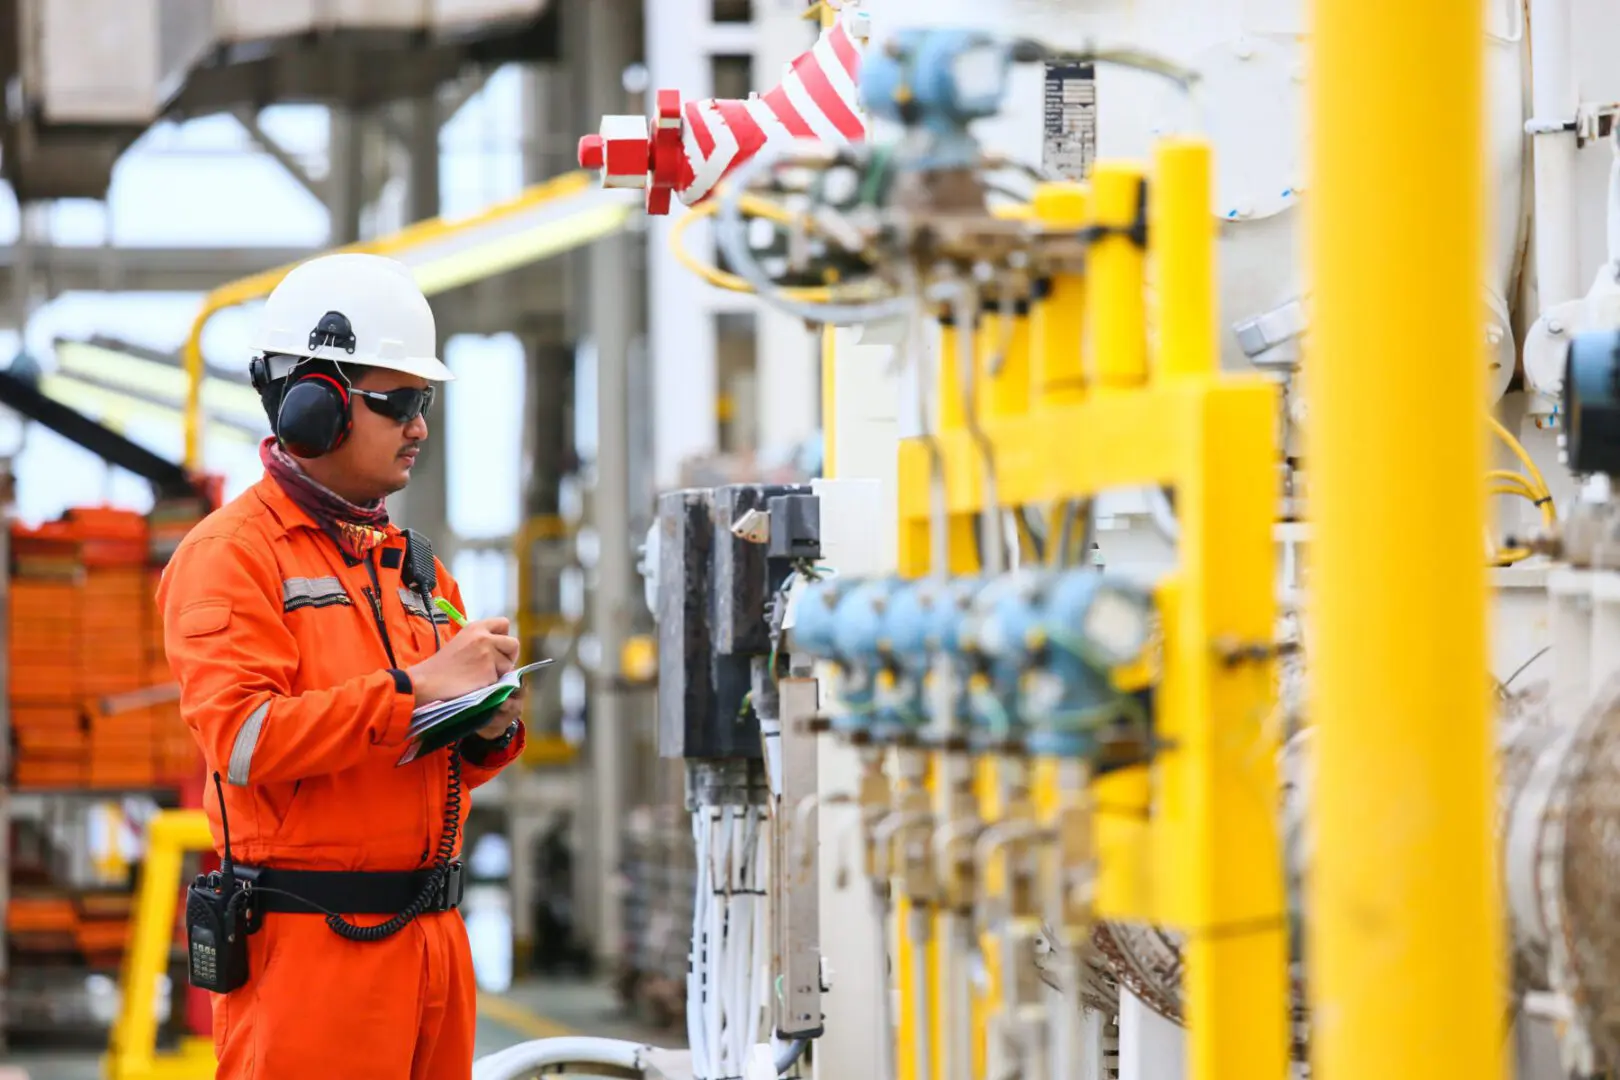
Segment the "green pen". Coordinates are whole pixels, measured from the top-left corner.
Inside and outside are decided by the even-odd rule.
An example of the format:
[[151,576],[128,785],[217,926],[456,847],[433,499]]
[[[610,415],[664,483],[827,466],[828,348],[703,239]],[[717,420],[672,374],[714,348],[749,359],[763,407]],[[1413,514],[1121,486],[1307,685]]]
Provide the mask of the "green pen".
[[460,613],[452,603],[443,597],[435,597],[434,602],[436,607],[447,615],[456,626],[461,627],[467,626],[468,621],[464,615]]

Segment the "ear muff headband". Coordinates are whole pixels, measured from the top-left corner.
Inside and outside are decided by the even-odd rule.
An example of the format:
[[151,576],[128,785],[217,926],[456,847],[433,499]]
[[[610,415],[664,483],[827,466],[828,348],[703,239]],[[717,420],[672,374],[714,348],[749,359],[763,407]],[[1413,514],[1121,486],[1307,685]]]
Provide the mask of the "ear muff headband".
[[346,387],[336,378],[322,372],[311,372],[292,377],[281,397],[275,425],[275,433],[283,446],[295,456],[307,459],[319,457],[332,452],[343,443],[351,427],[350,396]]

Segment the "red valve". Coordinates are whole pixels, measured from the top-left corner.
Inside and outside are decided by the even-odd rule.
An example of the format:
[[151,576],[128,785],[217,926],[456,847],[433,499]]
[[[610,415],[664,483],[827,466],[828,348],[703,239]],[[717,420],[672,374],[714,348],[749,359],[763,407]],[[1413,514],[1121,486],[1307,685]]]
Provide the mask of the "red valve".
[[683,144],[682,103],[677,90],[659,90],[656,99],[657,104],[655,117],[605,116],[599,134],[583,136],[578,143],[578,162],[582,168],[603,171],[603,185],[610,188],[646,188],[646,212],[657,215],[668,214],[675,188],[690,182],[692,173]]
[[668,215],[675,194],[691,206],[703,201],[730,172],[760,152],[767,144],[811,138],[832,143],[858,142],[866,136],[856,90],[864,33],[851,28],[865,26],[858,19],[841,21],[824,32],[815,46],[792,61],[784,81],[771,91],[742,100],[712,99],[682,102],[679,90],[658,90],[653,117],[605,116],[598,133],[580,138],[577,161],[582,168],[601,171],[603,187],[645,189],[646,211],[655,215]]

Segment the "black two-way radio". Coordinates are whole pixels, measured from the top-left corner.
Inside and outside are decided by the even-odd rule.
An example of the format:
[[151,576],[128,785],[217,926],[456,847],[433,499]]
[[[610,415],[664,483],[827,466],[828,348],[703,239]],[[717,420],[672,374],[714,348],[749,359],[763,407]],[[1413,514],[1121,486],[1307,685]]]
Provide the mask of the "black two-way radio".
[[252,918],[250,885],[238,879],[231,849],[227,814],[220,775],[216,770],[213,777],[219,801],[224,844],[221,869],[205,874],[199,874],[187,889],[186,910],[190,985],[215,993],[227,994],[244,985],[249,977],[248,937],[257,927]]
[[436,648],[440,645],[433,592],[437,585],[437,566],[431,542],[423,535],[411,529],[404,529],[405,548],[401,573],[403,583],[420,597],[434,634]]

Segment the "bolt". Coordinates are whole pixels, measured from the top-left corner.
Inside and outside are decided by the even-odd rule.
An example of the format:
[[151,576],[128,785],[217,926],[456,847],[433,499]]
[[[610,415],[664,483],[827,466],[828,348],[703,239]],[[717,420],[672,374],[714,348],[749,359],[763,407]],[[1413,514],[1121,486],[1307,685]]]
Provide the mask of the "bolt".
[[589,170],[599,170],[605,167],[605,139],[599,134],[585,135],[579,140],[577,150],[577,157],[580,167]]
[[1241,60],[1249,60],[1253,55],[1253,48],[1247,41],[1239,41],[1234,48],[1234,52],[1237,58]]
[[1564,327],[1561,322],[1554,320],[1548,322],[1547,327],[1548,331],[1551,335],[1558,336],[1564,334]]
[[1492,326],[1486,330],[1486,340],[1489,345],[1494,346],[1500,344],[1503,339],[1503,333],[1498,327]]

